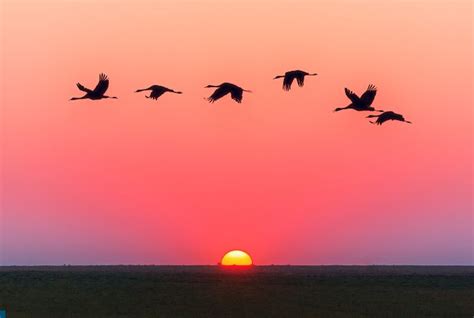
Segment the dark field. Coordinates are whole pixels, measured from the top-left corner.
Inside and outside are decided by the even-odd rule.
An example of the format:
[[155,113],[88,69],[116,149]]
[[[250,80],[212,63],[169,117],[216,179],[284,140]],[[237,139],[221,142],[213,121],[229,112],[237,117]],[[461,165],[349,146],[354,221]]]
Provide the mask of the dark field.
[[474,317],[474,267],[377,266],[259,266],[244,270],[236,268],[225,269],[214,266],[93,266],[81,267],[66,266],[62,267],[0,267],[0,309],[7,309],[7,318],[43,317],[267,317]]

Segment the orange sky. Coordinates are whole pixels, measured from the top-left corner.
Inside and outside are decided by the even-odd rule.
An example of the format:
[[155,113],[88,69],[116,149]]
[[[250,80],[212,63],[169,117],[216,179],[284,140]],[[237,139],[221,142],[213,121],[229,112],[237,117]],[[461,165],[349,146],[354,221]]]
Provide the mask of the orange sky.
[[[47,0],[1,0],[1,81],[3,200],[0,233],[0,264],[79,263],[142,263],[215,264],[226,251],[236,248],[248,251],[256,263],[326,264],[331,263],[472,263],[472,74],[472,1],[255,1]],[[379,128],[369,124],[364,114],[348,111],[333,113],[333,108],[348,105],[344,86],[362,94],[370,82],[380,88],[373,106],[402,113],[413,125],[391,122]],[[240,106],[227,98],[210,105],[203,99],[213,92],[203,86],[229,81],[253,91]],[[82,95],[75,85],[76,81],[93,88],[101,71],[110,76],[109,94],[120,99],[68,102],[69,97]],[[306,87],[284,92],[273,77],[295,68],[320,74],[306,79]],[[185,92],[181,95],[166,95],[153,102],[134,90],[158,83]]]

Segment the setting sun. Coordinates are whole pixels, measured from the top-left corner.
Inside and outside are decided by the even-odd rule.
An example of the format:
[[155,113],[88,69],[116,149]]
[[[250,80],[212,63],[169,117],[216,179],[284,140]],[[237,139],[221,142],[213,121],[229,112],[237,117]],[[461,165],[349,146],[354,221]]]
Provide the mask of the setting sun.
[[227,252],[222,258],[220,264],[224,266],[231,266],[235,265],[240,266],[249,266],[253,264],[253,262],[249,254],[243,251],[239,250],[234,250]]

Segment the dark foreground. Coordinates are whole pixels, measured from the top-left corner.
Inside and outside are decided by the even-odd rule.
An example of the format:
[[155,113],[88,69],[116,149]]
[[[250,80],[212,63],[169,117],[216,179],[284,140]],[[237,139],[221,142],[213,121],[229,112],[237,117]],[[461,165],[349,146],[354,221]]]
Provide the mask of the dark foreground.
[[7,309],[7,318],[43,317],[203,317],[472,317],[474,313],[474,267],[358,266],[260,266],[243,270],[236,268],[226,269],[213,266],[119,266],[75,267],[66,266],[62,267],[0,267],[0,309]]

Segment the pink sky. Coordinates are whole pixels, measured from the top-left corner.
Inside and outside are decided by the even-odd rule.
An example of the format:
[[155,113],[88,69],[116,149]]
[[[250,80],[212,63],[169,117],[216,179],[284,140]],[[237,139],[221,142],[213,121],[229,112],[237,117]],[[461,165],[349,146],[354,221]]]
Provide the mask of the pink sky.
[[[210,0],[184,1],[4,0],[1,4],[1,161],[0,264],[216,264],[227,250],[240,248],[249,252],[257,264],[473,264],[473,191],[472,121],[473,93],[472,1],[292,1],[226,1]],[[413,125],[392,121],[380,127],[369,124],[365,114],[349,111],[334,113],[333,108],[348,105],[344,86],[361,94],[370,82],[378,87],[375,107],[402,113]],[[203,99],[213,92],[203,86],[230,81],[253,91],[239,106],[227,97],[211,105]],[[109,94],[120,99],[68,102],[69,97],[82,95],[75,85],[76,81],[93,88],[101,71],[110,76]],[[273,77],[295,68],[320,74],[306,79],[306,87],[284,92]],[[166,95],[154,102],[133,91],[156,83],[184,91],[183,95]]]

